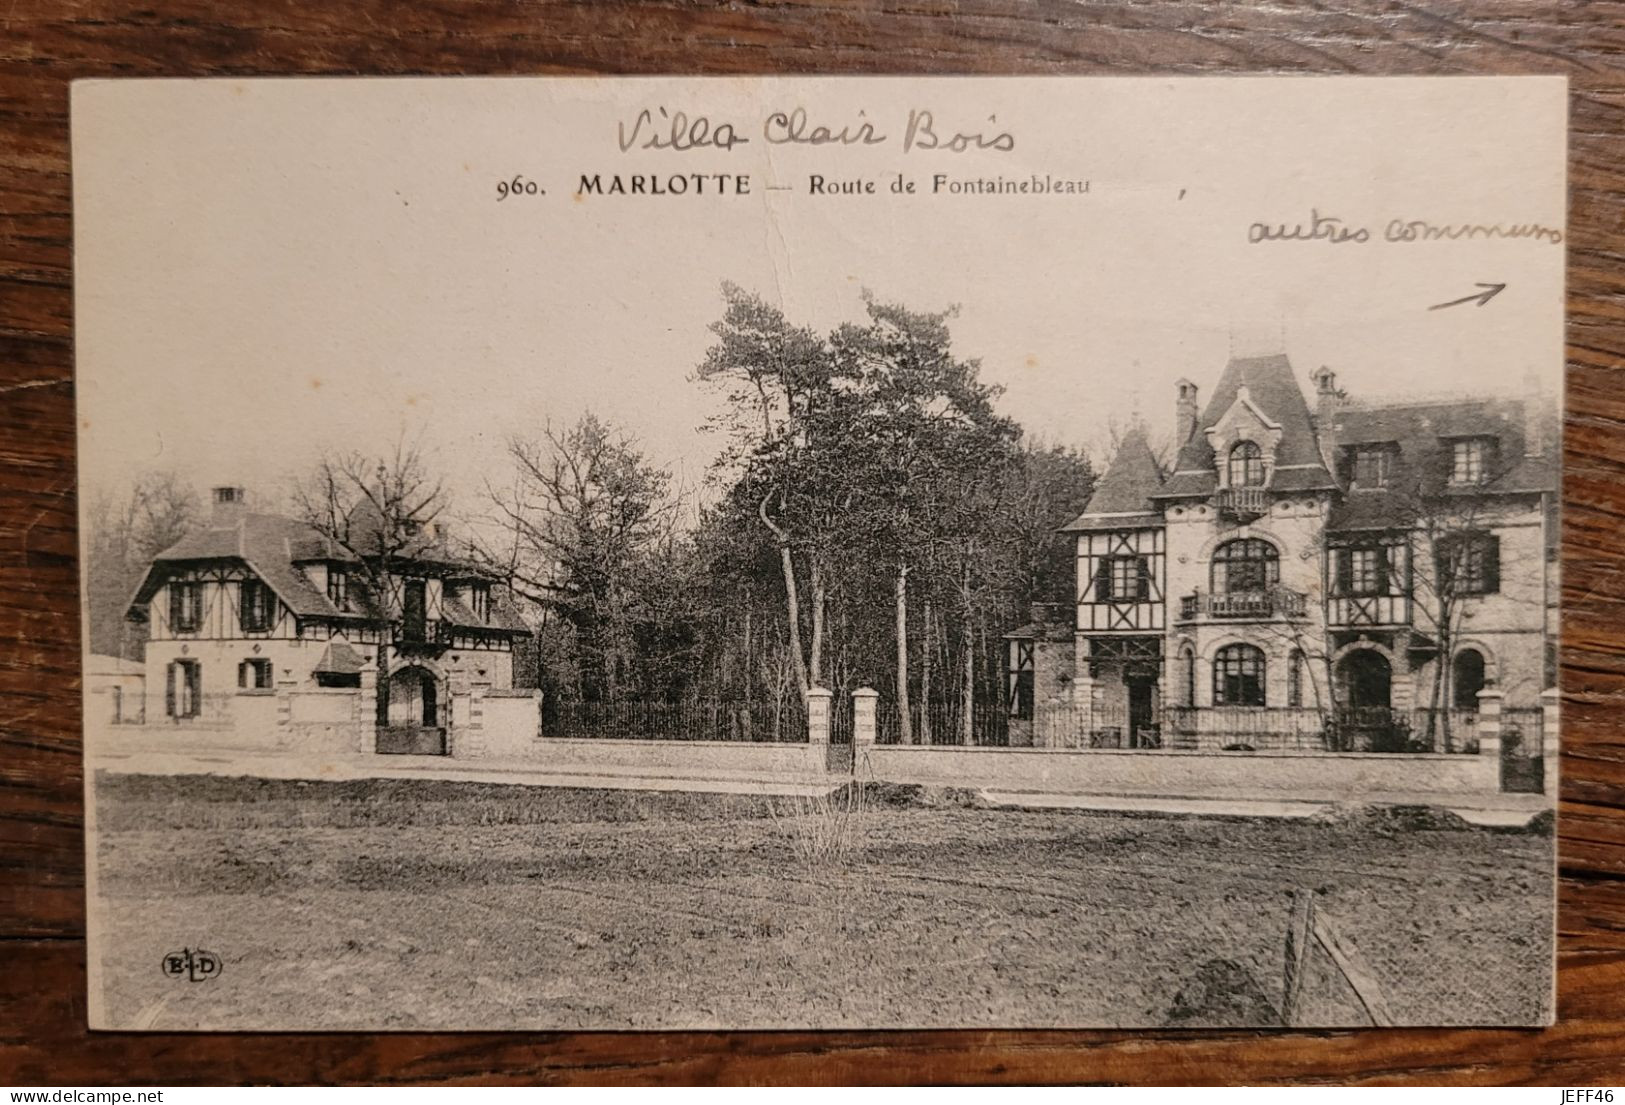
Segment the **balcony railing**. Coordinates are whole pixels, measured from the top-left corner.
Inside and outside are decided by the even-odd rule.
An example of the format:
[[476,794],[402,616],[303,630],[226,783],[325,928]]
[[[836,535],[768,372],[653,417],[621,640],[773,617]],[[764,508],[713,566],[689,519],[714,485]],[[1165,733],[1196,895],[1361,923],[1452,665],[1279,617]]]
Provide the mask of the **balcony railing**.
[[1259,487],[1231,487],[1218,490],[1216,498],[1216,505],[1221,512],[1238,517],[1249,518],[1263,515],[1268,512],[1269,506],[1266,489]]
[[1405,594],[1388,595],[1334,595],[1328,602],[1328,625],[1340,627],[1407,625],[1411,620],[1411,599]]
[[1280,588],[1273,588],[1262,591],[1221,593],[1196,592],[1182,597],[1180,615],[1182,622],[1206,618],[1221,620],[1260,620],[1304,617],[1307,612],[1307,597],[1302,593]]

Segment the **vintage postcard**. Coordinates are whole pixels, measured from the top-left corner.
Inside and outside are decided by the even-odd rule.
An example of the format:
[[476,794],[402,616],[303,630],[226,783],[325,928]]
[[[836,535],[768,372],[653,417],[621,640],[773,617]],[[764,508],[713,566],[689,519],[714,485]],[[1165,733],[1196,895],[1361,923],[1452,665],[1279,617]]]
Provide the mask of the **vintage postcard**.
[[1552,1020],[1566,86],[1560,79],[912,78],[81,81],[72,99],[91,1023],[117,1030],[566,1029],[1540,1025]]

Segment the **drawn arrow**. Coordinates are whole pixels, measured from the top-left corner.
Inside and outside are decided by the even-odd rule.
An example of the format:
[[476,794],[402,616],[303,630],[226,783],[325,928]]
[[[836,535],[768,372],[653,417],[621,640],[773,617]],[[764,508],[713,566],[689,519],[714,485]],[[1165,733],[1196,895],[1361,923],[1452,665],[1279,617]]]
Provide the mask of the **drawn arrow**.
[[1476,286],[1484,290],[1480,292],[1447,302],[1430,306],[1428,310],[1437,310],[1475,301],[1478,306],[1483,306],[1507,287],[1507,283],[1492,283],[1476,282]]

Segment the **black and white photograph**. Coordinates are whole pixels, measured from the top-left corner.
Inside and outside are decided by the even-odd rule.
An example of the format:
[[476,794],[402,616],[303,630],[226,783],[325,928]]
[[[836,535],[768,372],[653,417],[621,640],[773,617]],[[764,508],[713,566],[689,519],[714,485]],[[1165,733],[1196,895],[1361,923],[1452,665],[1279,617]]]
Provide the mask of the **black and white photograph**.
[[91,81],[74,85],[73,124],[90,1016],[93,1028],[150,1031],[1537,1026],[1553,1022],[1566,85],[1560,78],[702,78]]

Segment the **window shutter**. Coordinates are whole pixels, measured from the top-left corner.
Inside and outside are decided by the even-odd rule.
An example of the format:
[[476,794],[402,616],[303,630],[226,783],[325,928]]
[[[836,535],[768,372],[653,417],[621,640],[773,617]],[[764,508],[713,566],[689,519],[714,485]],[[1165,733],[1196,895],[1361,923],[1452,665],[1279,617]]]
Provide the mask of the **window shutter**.
[[1484,593],[1498,593],[1500,578],[1499,537],[1489,535],[1482,538],[1484,565],[1483,569]]
[[180,624],[182,599],[181,586],[172,580],[168,585],[169,607],[169,629],[171,633],[175,632]]
[[1107,602],[1112,601],[1113,597],[1111,593],[1111,557],[1101,557],[1097,563],[1094,578],[1094,601],[1099,602]]
[[1352,593],[1352,558],[1350,549],[1340,547],[1335,550],[1335,588],[1337,594],[1346,595]]
[[242,631],[248,631],[253,625],[253,614],[252,610],[253,600],[253,581],[244,579],[239,585],[239,626]]
[[1137,601],[1144,602],[1149,601],[1151,594],[1151,577],[1149,559],[1140,556],[1137,560],[1138,576]]
[[184,672],[187,681],[189,702],[189,716],[195,716],[201,712],[202,701],[201,688],[201,664],[195,662],[187,665]]
[[176,663],[172,661],[166,666],[166,685],[165,712],[167,717],[174,717],[176,713]]

